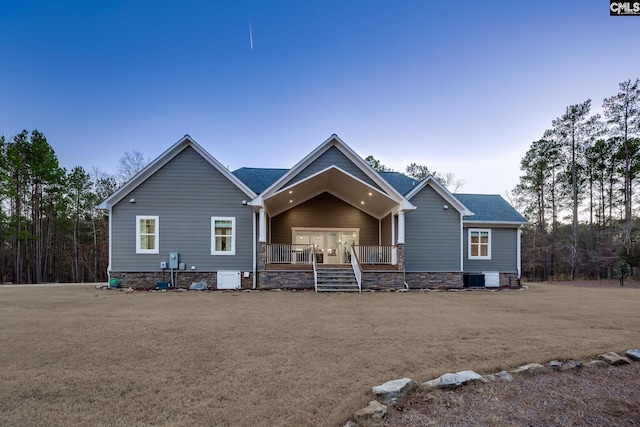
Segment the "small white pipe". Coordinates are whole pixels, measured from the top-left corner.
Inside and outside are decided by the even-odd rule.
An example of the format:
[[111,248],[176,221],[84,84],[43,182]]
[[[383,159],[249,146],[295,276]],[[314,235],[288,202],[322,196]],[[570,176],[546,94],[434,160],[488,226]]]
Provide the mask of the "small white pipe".
[[255,213],[252,212],[253,238],[253,278],[252,289],[256,290],[257,284],[257,280],[256,276],[257,270],[257,253],[256,255],[257,248],[256,239],[257,241],[256,228],[256,217]]

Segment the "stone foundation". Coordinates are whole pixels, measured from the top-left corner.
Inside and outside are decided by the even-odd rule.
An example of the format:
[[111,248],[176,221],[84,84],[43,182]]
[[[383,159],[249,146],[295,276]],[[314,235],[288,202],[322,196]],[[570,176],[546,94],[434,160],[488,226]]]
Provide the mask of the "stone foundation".
[[294,271],[288,270],[267,270],[258,272],[258,289],[306,289],[315,290],[314,276],[313,271],[303,270]]
[[362,273],[362,289],[370,289],[374,290],[379,289],[401,289],[405,287],[404,284],[405,279],[403,272],[393,271],[367,271]]
[[457,272],[440,272],[436,273],[420,272],[407,272],[405,275],[405,279],[410,289],[463,289],[463,273]]
[[[160,281],[171,282],[171,277],[169,272],[165,272],[164,276],[161,272],[110,272],[110,278],[117,278],[120,282],[120,287],[130,287],[136,289],[156,289],[156,283]],[[202,282],[207,284],[210,289],[216,289],[217,285],[217,272],[189,271],[188,270],[182,271],[178,270],[177,274],[174,270],[174,278],[176,282],[176,287],[188,289],[191,284],[197,282]],[[250,273],[248,278],[241,274],[241,289],[251,289],[253,285],[252,273]]]
[[[388,271],[365,271],[362,275],[362,289],[380,290],[385,289],[404,289],[406,281],[410,289],[463,289],[463,273],[457,272],[432,273],[424,272],[416,272],[404,273],[396,270]],[[257,289],[302,289],[315,290],[313,271],[305,270],[265,270],[257,273]],[[170,282],[170,273],[166,272],[164,276],[161,272],[111,272],[110,277],[119,279],[121,287],[130,287],[136,289],[155,289],[158,281]],[[178,271],[174,276],[178,288],[188,288],[193,282],[205,282],[210,289],[217,289],[217,272],[187,271]],[[500,288],[516,289],[522,287],[516,273],[500,273]],[[252,273],[247,277],[241,276],[241,289],[251,289],[253,285]]]
[[517,273],[499,273],[499,282],[500,288],[509,288],[516,289],[521,288],[521,282],[519,278]]

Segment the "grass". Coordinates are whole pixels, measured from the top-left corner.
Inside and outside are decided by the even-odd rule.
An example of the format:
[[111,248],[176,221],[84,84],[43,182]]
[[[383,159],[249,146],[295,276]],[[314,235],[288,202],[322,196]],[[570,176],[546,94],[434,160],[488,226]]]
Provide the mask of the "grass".
[[341,425],[372,398],[371,387],[392,379],[408,376],[421,383],[447,372],[471,369],[483,374],[530,362],[542,362],[552,359],[583,358],[605,352],[639,347],[640,318],[637,314],[640,289],[622,288],[597,289],[533,284],[526,291],[482,292],[323,294],[292,292],[125,293],[84,287],[0,288],[0,425],[26,426],[37,425],[173,425],[260,426]]

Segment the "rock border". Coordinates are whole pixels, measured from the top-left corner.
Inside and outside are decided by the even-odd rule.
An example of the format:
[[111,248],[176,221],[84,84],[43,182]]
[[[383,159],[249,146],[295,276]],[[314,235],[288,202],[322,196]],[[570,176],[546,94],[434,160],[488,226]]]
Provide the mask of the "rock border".
[[634,361],[640,361],[640,349],[630,349],[625,351],[624,356],[614,352],[604,353],[583,363],[572,359],[566,361],[554,360],[548,361],[544,365],[537,363],[530,363],[520,366],[509,371],[501,371],[493,374],[481,375],[471,370],[466,370],[455,373],[446,373],[437,378],[430,380],[419,385],[409,378],[404,378],[388,381],[381,385],[372,387],[372,393],[378,398],[369,402],[368,406],[357,411],[352,418],[345,423],[342,427],[358,427],[360,421],[366,424],[372,421],[383,419],[387,413],[387,405],[392,405],[408,396],[419,387],[428,391],[456,389],[467,384],[480,382],[513,381],[513,376],[546,374],[552,371],[566,371],[583,368],[597,368],[613,366],[621,366],[630,364]]

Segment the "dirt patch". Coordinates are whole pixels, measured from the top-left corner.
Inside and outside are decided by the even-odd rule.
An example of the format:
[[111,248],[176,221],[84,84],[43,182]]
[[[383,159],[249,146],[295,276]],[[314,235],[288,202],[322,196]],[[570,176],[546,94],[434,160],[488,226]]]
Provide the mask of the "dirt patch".
[[390,407],[387,418],[381,425],[389,426],[640,426],[640,363],[636,362],[622,367],[585,368],[526,377],[515,377],[512,382],[498,382],[469,385],[453,391],[431,391],[420,390],[402,402]]

